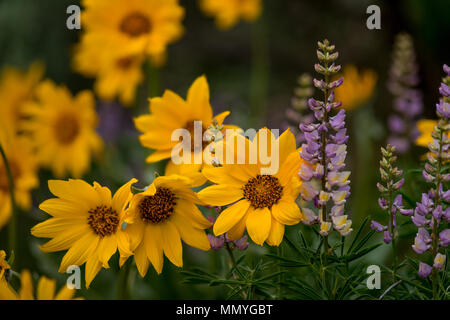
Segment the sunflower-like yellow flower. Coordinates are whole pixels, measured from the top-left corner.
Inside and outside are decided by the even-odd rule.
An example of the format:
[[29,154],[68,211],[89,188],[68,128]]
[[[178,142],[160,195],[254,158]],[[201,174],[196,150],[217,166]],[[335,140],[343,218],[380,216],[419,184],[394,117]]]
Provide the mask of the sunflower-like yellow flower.
[[[227,164],[225,160],[223,166],[203,169],[203,173],[207,179],[216,184],[201,190],[198,194],[199,198],[208,205],[219,206],[229,205],[218,217],[214,225],[213,230],[216,236],[226,233],[231,240],[242,238],[245,228],[254,242],[262,246],[264,242],[277,247],[281,242],[284,235],[285,225],[294,225],[302,220],[302,214],[296,203],[296,199],[300,191],[301,184],[298,173],[302,161],[296,147],[295,136],[287,129],[276,141],[272,132],[265,128],[258,131],[256,140],[250,141],[241,136],[234,136],[238,141],[237,145],[245,146],[245,156],[237,154],[241,159],[241,164],[237,161],[232,164]],[[267,145],[269,150],[274,150],[272,140],[279,144],[278,153],[273,152],[273,156],[278,156],[280,169],[272,174],[262,174],[263,163],[261,157],[261,146]],[[251,153],[257,159],[256,163],[251,163]],[[265,143],[265,138],[269,140]]]
[[141,83],[143,79],[142,64],[145,56],[141,53],[136,53],[127,49],[126,47],[119,47],[111,43],[105,43],[105,39],[101,35],[94,33],[88,33],[82,37],[81,43],[77,45],[73,61],[73,68],[85,76],[96,78],[94,89],[96,93],[101,99],[109,101],[113,100],[118,96],[122,104],[129,107],[135,100],[137,86]]
[[[21,271],[21,287],[18,293],[4,280],[0,280],[0,300],[35,300],[32,276],[28,270]],[[72,300],[76,291],[65,286],[55,295],[56,291],[56,281],[43,276],[39,278],[36,291],[36,300]]]
[[22,109],[23,103],[31,98],[35,88],[43,76],[44,71],[44,67],[42,63],[37,62],[32,64],[27,72],[23,72],[13,67],[6,67],[2,72],[0,79],[0,99],[1,103],[0,112],[0,125],[3,130],[9,130],[14,133],[20,130],[19,125],[22,115]]
[[360,71],[353,65],[344,66],[342,75],[345,79],[343,84],[335,90],[336,101],[342,101],[342,108],[348,111],[356,109],[369,101],[373,94],[377,81],[377,74],[371,69]]
[[192,180],[188,178],[176,175],[169,176],[158,176],[144,192],[136,194],[132,198],[126,220],[127,224],[126,228],[131,240],[131,248],[134,253],[134,258],[139,272],[142,277],[146,275],[150,261],[158,274],[162,272],[164,255],[175,265],[179,267],[183,266],[181,240],[193,247],[203,250],[210,250],[210,244],[204,229],[210,228],[211,224],[202,214],[195,204],[202,204],[196,194],[191,190]]
[[435,126],[437,126],[437,121],[435,120],[427,119],[418,120],[416,125],[418,130],[420,134],[415,141],[415,145],[428,148],[429,143],[432,143],[433,138],[432,137],[432,133],[434,129]]
[[[4,127],[0,129],[0,143],[5,153],[11,171],[14,187],[15,200],[20,208],[27,210],[31,207],[31,196],[30,191],[38,185],[39,181],[37,175],[38,165],[37,160],[34,155],[28,139],[17,135]],[[11,215],[12,210],[10,196],[8,174],[7,170],[2,158],[0,156],[0,229],[7,223]]]
[[[81,20],[87,33],[91,33],[96,34],[104,39],[101,43],[115,43],[119,47],[125,48],[136,53],[144,53],[150,57],[155,62],[161,62],[161,57],[165,55],[167,45],[179,39],[182,35],[184,31],[181,21],[184,16],[184,9],[179,5],[178,0],[131,0],[127,1],[117,0],[84,0],[83,3],[85,9],[82,13]],[[108,48],[97,47],[100,51]]]
[[241,18],[249,22],[253,22],[260,16],[262,9],[262,0],[199,0],[199,4],[204,13],[208,16],[215,17],[215,22],[218,28],[225,30],[231,28],[238,23]]
[[10,269],[10,265],[8,263],[5,259],[6,257],[6,253],[4,250],[0,250],[0,282],[3,278],[4,280],[4,275],[6,271],[6,270]]
[[[230,112],[225,111],[214,117],[211,105],[209,99],[209,88],[207,80],[205,76],[201,76],[195,80],[189,89],[186,101],[175,93],[169,90],[165,91],[162,97],[158,97],[150,99],[150,114],[140,116],[135,119],[135,125],[137,129],[143,133],[140,137],[140,141],[143,146],[155,150],[147,159],[147,162],[156,162],[165,159],[171,158],[172,151],[179,143],[179,141],[172,141],[171,137],[174,131],[178,129],[184,129],[188,130],[192,138],[194,137],[195,121],[201,121],[201,138],[203,138],[204,133],[215,120],[220,126]],[[193,160],[190,164],[180,164],[176,165],[170,161],[166,170],[166,174],[179,174],[186,175],[202,184],[202,177],[198,173],[201,169],[204,163],[197,163]],[[195,148],[195,141],[192,141],[190,158],[194,160],[194,152],[202,152],[208,146],[203,142],[202,148]],[[233,127],[224,125],[224,130]]]
[[131,198],[131,185],[138,180],[133,179],[124,185],[112,196],[111,191],[95,182],[92,186],[84,181],[76,179],[67,181],[57,180],[50,180],[48,183],[51,193],[57,197],[45,201],[38,207],[53,217],[33,227],[30,231],[35,237],[53,238],[40,247],[43,252],[51,252],[68,250],[61,262],[59,272],[65,272],[70,265],[81,265],[86,263],[85,281],[87,288],[103,266],[103,268],[109,268],[108,261],[118,249],[121,256],[130,256],[129,238],[123,227],[125,210]]
[[22,124],[22,128],[30,134],[40,162],[43,166],[51,168],[57,177],[63,177],[68,173],[77,178],[82,176],[89,168],[92,153],[98,153],[102,147],[102,140],[95,131],[98,122],[95,107],[94,97],[90,91],[81,91],[74,98],[65,86],[57,86],[49,80],[45,80],[36,89],[36,100],[28,103],[24,106],[24,112],[29,118]]

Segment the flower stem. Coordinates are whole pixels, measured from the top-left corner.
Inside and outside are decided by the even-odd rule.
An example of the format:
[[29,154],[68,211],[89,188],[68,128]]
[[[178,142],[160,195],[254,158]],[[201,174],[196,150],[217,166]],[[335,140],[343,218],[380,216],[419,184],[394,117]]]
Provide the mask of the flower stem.
[[158,96],[159,94],[160,89],[159,84],[159,71],[157,67],[155,67],[149,60],[148,64],[147,73],[148,97],[151,98]]
[[130,292],[128,284],[129,275],[130,271],[130,264],[131,264],[130,260],[127,260],[120,270],[119,277],[118,276],[117,294],[117,298],[120,300],[126,300],[130,298]]
[[15,257],[16,265],[18,260],[18,253],[16,250],[16,217],[17,209],[15,197],[15,190],[13,177],[10,165],[3,147],[0,142],[0,151],[6,171],[7,175],[8,185],[11,204],[11,216],[8,229],[9,235],[9,244],[10,254],[14,253]]

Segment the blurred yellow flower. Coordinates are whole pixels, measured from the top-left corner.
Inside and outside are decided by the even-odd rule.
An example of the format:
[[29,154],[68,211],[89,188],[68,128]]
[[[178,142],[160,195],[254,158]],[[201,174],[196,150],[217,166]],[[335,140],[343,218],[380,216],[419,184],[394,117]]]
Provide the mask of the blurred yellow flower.
[[6,127],[7,129],[13,132],[17,132],[19,129],[19,122],[21,118],[22,107],[23,103],[32,97],[35,88],[43,76],[44,70],[44,64],[37,62],[32,64],[27,72],[23,72],[13,67],[6,67],[2,72],[0,78],[0,99],[1,103],[0,108],[0,125],[4,131]]
[[[216,206],[224,206],[229,205],[225,210],[221,212],[214,224],[213,231],[216,236],[226,233],[231,240],[236,240],[242,237],[245,230],[256,244],[261,245],[265,242],[273,246],[279,246],[284,236],[285,225],[293,225],[299,223],[302,219],[302,214],[295,201],[300,191],[301,184],[298,173],[302,161],[296,147],[295,137],[288,128],[277,140],[279,146],[279,171],[274,174],[261,174],[261,168],[266,166],[262,164],[260,146],[267,144],[271,150],[272,141],[276,141],[273,133],[266,127],[257,132],[256,140],[250,141],[241,135],[226,138],[237,139],[237,145],[245,147],[246,160],[244,164],[225,164],[220,167],[206,168],[202,171],[206,178],[217,185],[204,188],[198,194],[200,200],[209,205]],[[257,159],[256,164],[252,164],[248,161],[251,151],[257,152]],[[242,157],[238,150],[237,157]]]
[[0,250],[0,280],[1,282],[4,278],[4,275],[6,270],[10,269],[10,265],[8,263],[5,259],[6,257],[6,253],[4,250]]
[[134,258],[139,272],[142,277],[146,275],[150,261],[158,274],[162,272],[163,264],[163,254],[175,265],[179,267],[183,266],[181,240],[193,247],[203,250],[210,250],[210,244],[204,230],[212,225],[202,214],[195,204],[202,204],[196,194],[191,190],[192,180],[188,178],[176,175],[169,176],[158,176],[144,192],[136,194],[132,198],[126,220],[127,224],[126,228],[131,240],[131,248],[134,253]]
[[[33,153],[29,141],[22,136],[19,136],[2,127],[0,130],[0,143],[5,153],[11,171],[14,187],[15,200],[20,208],[27,210],[31,207],[31,198],[30,191],[39,184],[37,173],[38,168],[37,161]],[[3,159],[0,158],[0,229],[7,223],[11,215],[12,210],[10,197],[8,175]]]
[[93,186],[80,179],[64,181],[60,180],[50,180],[48,183],[51,193],[57,197],[45,201],[38,207],[53,217],[33,227],[31,232],[35,237],[53,238],[40,247],[43,252],[51,252],[68,250],[61,262],[59,272],[64,273],[70,265],[81,265],[86,263],[85,279],[87,289],[102,267],[109,268],[108,262],[118,249],[121,256],[128,256],[132,254],[129,249],[129,238],[123,228],[124,211],[131,198],[131,185],[138,180],[133,179],[121,187],[112,197],[109,189],[94,182]]
[[435,126],[437,125],[437,120],[423,119],[418,121],[416,125],[418,130],[420,134],[418,138],[414,141],[417,146],[428,147],[428,144],[432,142],[432,138],[433,139],[431,135],[433,131]]
[[199,0],[200,7],[207,16],[215,17],[215,22],[218,28],[225,30],[231,28],[238,23],[241,18],[249,22],[252,22],[260,16],[262,9],[262,0]]
[[[83,0],[84,9],[81,19],[83,26],[87,33],[96,34],[104,39],[98,45],[112,43],[116,44],[115,47],[126,49],[137,54],[142,53],[148,55],[153,62],[161,62],[161,57],[165,55],[167,45],[179,39],[182,35],[184,31],[181,21],[184,16],[184,8],[179,5],[178,0],[130,0],[126,1],[118,0]],[[98,51],[104,51],[108,49],[109,45],[104,48],[98,47]],[[107,53],[104,52],[99,54],[102,56]]]
[[[215,119],[220,126],[230,112],[225,111],[214,117],[211,105],[209,99],[209,86],[205,76],[201,76],[195,80],[189,89],[186,101],[175,93],[169,90],[165,91],[162,97],[151,98],[149,108],[151,114],[141,115],[135,119],[135,125],[137,129],[143,133],[140,137],[140,141],[143,146],[156,150],[146,159],[149,163],[171,158],[172,149],[179,144],[179,141],[172,141],[171,137],[173,132],[178,129],[187,129],[190,133],[192,139],[194,136],[194,121],[201,121],[202,129],[201,137]],[[199,172],[204,164],[184,164],[176,165],[170,162],[166,171],[169,174],[186,174],[189,172]],[[193,140],[191,146],[191,158],[193,159],[196,149]],[[201,177],[197,176],[190,176],[190,177],[201,182]],[[204,143],[199,150],[203,151],[208,144]],[[233,126],[224,126],[224,129],[231,128]]]
[[95,131],[97,124],[97,117],[94,98],[90,91],[82,91],[74,97],[65,86],[56,86],[53,82],[46,80],[41,83],[36,90],[36,101],[28,102],[24,107],[24,114],[29,117],[22,125],[23,129],[30,134],[32,142],[36,149],[37,156],[43,166],[51,168],[57,177],[62,177],[69,173],[74,177],[81,177],[89,168],[92,153],[98,153],[102,148],[102,141]]
[[106,43],[101,35],[88,33],[82,39],[81,43],[77,45],[73,61],[73,66],[75,70],[87,76],[97,78],[94,87],[95,91],[100,98],[104,100],[110,101],[114,99],[118,96],[122,105],[129,106],[134,102],[136,94],[136,89],[143,79],[142,65],[144,58],[144,54],[131,52],[125,48]]
[[349,111],[356,109],[369,101],[373,94],[377,81],[377,75],[374,71],[369,69],[359,72],[355,65],[348,65],[343,68],[342,78],[344,76],[344,81],[342,85],[335,90],[335,100],[342,102],[342,108]]
[[[33,285],[33,281],[30,273],[27,269],[21,272],[21,287],[18,293],[4,280],[0,280],[0,300],[35,300]],[[36,300],[72,300],[75,293],[75,289],[70,289],[65,285],[55,296],[56,290],[56,281],[43,276],[39,278],[36,293]]]

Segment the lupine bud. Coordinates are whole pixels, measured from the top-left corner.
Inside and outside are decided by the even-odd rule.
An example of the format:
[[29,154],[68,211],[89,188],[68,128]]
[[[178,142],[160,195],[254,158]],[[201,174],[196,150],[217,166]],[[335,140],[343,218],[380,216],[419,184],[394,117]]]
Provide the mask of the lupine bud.
[[422,277],[422,278],[426,278],[430,275],[432,271],[432,267],[425,263],[421,262],[419,262],[419,268],[418,275]]
[[445,264],[446,258],[446,256],[440,253],[437,253],[434,259],[434,262],[433,267],[438,270],[442,270]]

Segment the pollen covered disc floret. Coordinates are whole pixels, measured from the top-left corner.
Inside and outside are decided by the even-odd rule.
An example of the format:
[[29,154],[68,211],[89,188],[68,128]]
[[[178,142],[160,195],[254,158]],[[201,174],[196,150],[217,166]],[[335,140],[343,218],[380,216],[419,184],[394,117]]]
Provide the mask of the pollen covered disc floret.
[[90,210],[89,211],[88,223],[94,232],[94,233],[101,237],[108,236],[115,233],[119,224],[120,219],[118,213],[110,207],[104,206],[106,205],[102,205]]
[[125,33],[132,37],[136,37],[146,33],[150,32],[152,28],[151,22],[147,16],[137,11],[131,13],[124,17],[120,25],[120,30]]
[[150,196],[146,196],[142,199],[138,205],[139,210],[141,218],[144,222],[149,223],[157,224],[165,221],[173,214],[176,203],[176,199],[175,195],[169,188],[159,187],[154,195]]
[[275,204],[281,199],[282,195],[283,188],[277,178],[271,175],[257,175],[256,177],[249,179],[243,188],[243,193],[245,198],[250,201],[251,205],[255,208],[271,208]]

